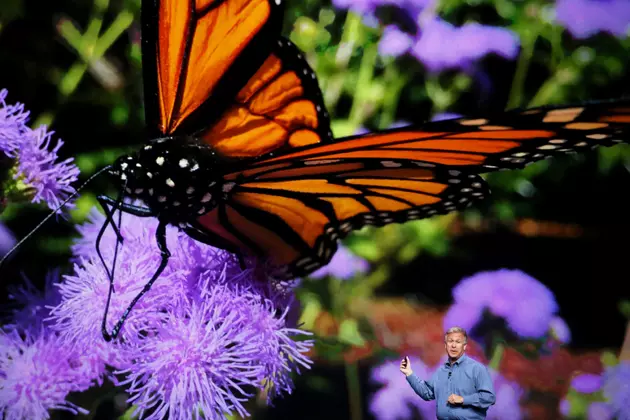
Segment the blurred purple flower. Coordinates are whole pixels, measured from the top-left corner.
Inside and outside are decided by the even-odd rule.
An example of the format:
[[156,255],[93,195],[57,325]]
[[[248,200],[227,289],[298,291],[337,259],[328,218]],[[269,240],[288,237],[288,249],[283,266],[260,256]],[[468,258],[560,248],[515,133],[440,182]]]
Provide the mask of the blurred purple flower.
[[420,37],[412,48],[412,54],[426,66],[428,70],[434,72],[454,68],[464,69],[473,62],[491,53],[495,53],[507,59],[513,59],[517,56],[519,49],[519,39],[514,33],[505,28],[485,26],[477,23],[469,23],[459,28],[437,18],[425,21],[422,25]]
[[383,33],[378,45],[378,50],[380,55],[397,57],[408,52],[412,45],[413,39],[410,35],[402,31],[396,25],[389,25],[384,28]]
[[11,420],[31,419],[36,420],[49,418],[48,411],[53,409],[69,411],[75,414],[79,413],[88,414],[86,410],[66,400],[69,393],[84,391],[96,383],[96,378],[100,373],[88,356],[75,352],[53,332],[47,329],[21,331],[0,332],[0,412],[4,414],[4,419]]
[[24,123],[27,121],[29,113],[24,111],[24,107],[22,104],[8,105],[5,100],[9,92],[5,88],[0,91],[0,151],[10,157],[14,156],[14,152],[19,146],[21,137],[27,129]]
[[557,0],[555,8],[557,22],[565,26],[570,33],[575,37],[579,39],[587,38],[601,31],[609,33],[620,38],[627,36],[630,28],[630,2],[627,0]]
[[602,376],[595,374],[586,373],[584,374],[576,375],[571,381],[571,387],[580,393],[584,394],[588,394],[596,392],[600,390],[602,386]]
[[[591,403],[588,408],[587,415],[587,420],[614,420],[614,414],[610,405],[604,402],[596,402]],[[623,420],[623,418],[618,419]]]
[[59,280],[59,270],[50,271],[46,276],[43,293],[35,287],[31,281],[26,276],[22,276],[22,283],[16,287],[10,287],[8,297],[14,307],[10,320],[2,327],[6,330],[14,329],[20,331],[34,327],[43,326],[49,327],[50,323],[49,317],[51,308],[59,303],[60,299],[60,295],[58,289],[55,285]]
[[366,272],[369,267],[369,263],[362,258],[354,254],[345,247],[340,245],[339,247],[329,263],[309,275],[309,277],[318,279],[326,276],[330,276],[345,280],[352,278],[356,274],[361,274]]
[[447,112],[443,112],[441,113],[436,114],[432,117],[431,121],[439,121],[451,119],[461,118],[463,116],[462,115],[455,113]]
[[617,365],[607,368],[604,374],[604,383],[603,390],[604,394],[608,400],[613,412],[617,416],[617,420],[630,420],[630,361],[622,361]]
[[52,132],[48,132],[45,125],[33,130],[26,125],[28,115],[22,104],[7,105],[5,101],[7,94],[7,90],[1,90],[0,95],[0,151],[10,158],[9,165],[15,165],[10,170],[12,180],[0,180],[0,184],[4,184],[3,196],[12,196],[13,200],[17,196],[24,197],[34,203],[44,202],[52,209],[56,208],[71,194],[75,191],[71,184],[78,179],[79,171],[71,158],[59,162],[57,153],[63,144],[61,140],[52,143]]
[[[94,240],[104,220],[103,214],[92,212],[89,222],[79,228],[82,236],[73,246],[75,261],[74,272],[59,285],[62,302],[51,311],[56,327],[62,337],[84,351],[95,353],[123,376],[118,384],[126,387],[132,403],[138,406],[141,415],[151,409],[150,419],[157,419],[169,412],[169,418],[193,418],[200,409],[211,418],[221,417],[221,413],[248,414],[243,403],[253,396],[245,387],[266,388],[269,404],[275,396],[292,391],[291,373],[311,364],[305,354],[313,343],[307,340],[295,341],[293,337],[308,334],[295,328],[295,307],[291,285],[286,285],[253,276],[260,270],[241,270],[236,259],[231,254],[193,240],[173,227],[167,227],[167,244],[172,255],[164,272],[133,309],[120,334],[122,340],[115,343],[105,343],[101,335],[100,326],[110,283],[94,248]],[[114,281],[115,289],[108,317],[109,330],[155,271],[161,257],[154,240],[158,220],[124,214],[120,229],[125,241],[119,249]],[[105,232],[101,246],[103,257],[111,266],[116,240],[113,230],[110,226]]]
[[568,344],[571,340],[571,332],[569,327],[567,323],[560,316],[556,316],[552,318],[550,325],[551,332],[557,340],[564,344]]
[[505,419],[520,420],[525,417],[520,406],[520,398],[524,395],[524,391],[518,383],[509,380],[503,377],[499,372],[489,369],[495,390],[496,400],[495,404],[489,407],[487,414],[487,420],[501,420]]
[[15,237],[11,231],[4,224],[0,222],[0,257],[4,256],[11,248],[15,245],[16,241]]
[[558,410],[560,414],[564,417],[568,417],[570,413],[571,409],[571,405],[570,401],[565,398],[564,398],[560,401]]
[[[534,278],[519,270],[500,269],[502,270],[480,272],[470,277],[462,279],[453,289],[454,302],[445,317],[444,323],[445,327],[453,325],[475,325],[480,319],[480,310],[487,309],[494,315],[503,318],[511,330],[520,336],[526,338],[538,338],[544,336],[549,330],[551,321],[558,309],[553,293],[545,286]],[[459,305],[465,305],[463,310]]]
[[[414,412],[418,412],[426,419],[432,419],[436,417],[436,406],[435,401],[424,401],[412,389],[399,369],[400,360],[390,360],[372,369],[371,376],[372,382],[383,386],[373,394],[369,404],[369,411],[379,420],[393,420],[414,418]],[[433,374],[433,370],[428,368],[421,359],[414,356],[409,356],[412,371],[421,379],[427,379]]]

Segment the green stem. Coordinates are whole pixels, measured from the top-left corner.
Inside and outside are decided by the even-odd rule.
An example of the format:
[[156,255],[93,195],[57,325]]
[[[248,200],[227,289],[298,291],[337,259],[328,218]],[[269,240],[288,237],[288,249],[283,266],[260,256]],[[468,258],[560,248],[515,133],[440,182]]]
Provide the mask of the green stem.
[[364,50],[359,69],[358,77],[357,79],[353,103],[350,111],[349,120],[354,129],[358,128],[365,118],[365,107],[367,103],[367,90],[369,89],[374,73],[374,67],[378,53],[376,45],[369,45]]
[[535,42],[538,37],[538,33],[537,32],[529,36],[523,37],[523,49],[517,63],[517,67],[515,73],[512,83],[507,105],[507,109],[517,108],[522,105],[524,87],[526,78],[534,51]]
[[384,77],[387,87],[383,100],[382,111],[380,118],[379,125],[381,129],[385,129],[391,126],[395,119],[398,104],[402,90],[406,84],[408,78],[399,73],[397,67],[393,63],[386,67]]
[[345,371],[348,393],[350,416],[351,420],[362,420],[362,408],[361,395],[360,382],[357,363],[345,363]]
[[493,353],[488,366],[493,369],[493,370],[498,371],[500,366],[504,351],[504,347],[503,343],[497,342],[499,343],[495,343]]

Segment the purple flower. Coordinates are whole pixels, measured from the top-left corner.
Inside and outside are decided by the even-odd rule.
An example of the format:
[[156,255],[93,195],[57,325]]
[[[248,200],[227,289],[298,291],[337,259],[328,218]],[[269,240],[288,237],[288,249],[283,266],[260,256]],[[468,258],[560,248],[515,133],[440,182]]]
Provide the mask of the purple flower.
[[181,419],[193,418],[197,410],[201,409],[210,419],[235,412],[244,417],[248,414],[243,403],[253,396],[246,388],[257,388],[265,381],[290,389],[289,376],[291,365],[287,363],[290,356],[295,363],[308,366],[306,358],[300,353],[306,349],[300,347],[289,338],[293,331],[282,329],[283,318],[274,318],[272,305],[260,305],[259,296],[245,290],[232,290],[223,286],[215,286],[208,291],[208,296],[203,302],[195,303],[181,313],[176,312],[168,313],[152,327],[153,333],[136,341],[128,354],[132,363],[129,368],[118,373],[126,374],[127,378],[121,385],[129,385],[127,392],[131,394],[129,401],[138,406],[140,416],[148,409],[155,409],[147,419],[162,419],[167,412],[170,418]]
[[402,31],[393,25],[389,25],[384,28],[383,34],[379,42],[378,47],[379,54],[383,56],[392,56],[397,57],[408,52],[413,42],[412,36]]
[[462,117],[462,115],[455,113],[446,112],[442,112],[437,114],[432,117],[431,121],[438,121],[445,120],[454,119]]
[[551,320],[550,326],[551,332],[555,338],[559,341],[564,344],[568,344],[571,340],[571,332],[569,327],[565,321],[561,317],[557,316]]
[[15,178],[26,184],[28,188],[33,191],[29,194],[33,203],[45,202],[51,209],[57,208],[65,199],[75,191],[71,184],[78,179],[79,169],[72,163],[73,157],[59,162],[57,152],[64,143],[59,139],[51,148],[53,132],[47,132],[43,126],[35,130],[31,130],[24,138],[21,144],[18,159],[18,172]]
[[354,275],[364,273],[368,270],[369,266],[367,261],[357,256],[343,246],[339,246],[337,251],[327,265],[322,267],[309,275],[312,278],[321,278],[325,276],[332,276],[344,280],[351,279]]
[[587,38],[601,31],[606,32],[618,37],[626,37],[630,28],[630,3],[626,0],[556,0],[556,18],[559,23],[565,26],[570,33],[575,37],[581,39]]
[[592,393],[597,392],[601,389],[602,385],[602,376],[600,375],[587,373],[585,374],[576,375],[571,382],[571,387],[580,393],[584,394],[588,394]]
[[570,413],[571,409],[571,404],[569,400],[565,398],[564,398],[560,401],[558,410],[563,417],[568,417]]
[[[370,381],[383,386],[374,393],[369,404],[369,411],[379,420],[393,420],[413,418],[416,411],[424,418],[430,419],[436,417],[436,406],[435,401],[424,401],[412,389],[399,369],[400,360],[390,360],[372,369]],[[414,373],[421,379],[427,379],[433,374],[433,370],[428,368],[421,359],[414,356],[409,356],[411,367]]]
[[486,308],[491,314],[504,319],[511,330],[520,336],[526,338],[540,338],[548,332],[553,318],[558,309],[553,293],[544,285],[532,277],[519,270],[502,269],[495,271],[480,272],[459,282],[453,289],[454,305],[449,309],[444,321],[444,326],[457,325],[469,326],[476,325],[480,320],[481,311]]
[[11,158],[19,146],[21,137],[27,129],[25,123],[28,118],[29,113],[24,111],[24,107],[22,104],[8,105],[5,100],[9,92],[5,88],[0,91],[0,151]]
[[485,26],[477,23],[469,23],[457,28],[446,21],[436,19],[426,20],[422,25],[420,38],[412,48],[413,55],[419,60],[432,72],[454,68],[465,68],[475,61],[491,53],[497,54],[507,59],[512,59],[517,56],[519,49],[519,39],[514,33],[505,28]]
[[[82,236],[73,246],[75,261],[74,271],[58,286],[63,300],[51,312],[60,335],[83,351],[89,351],[117,370],[120,380],[117,385],[124,387],[141,415],[151,411],[147,419],[159,419],[167,412],[170,418],[193,418],[200,409],[210,418],[221,417],[222,413],[248,414],[243,404],[252,397],[252,388],[265,389],[269,403],[276,397],[293,389],[292,373],[311,364],[305,354],[313,343],[307,340],[295,341],[294,337],[308,334],[294,328],[296,307],[292,287],[255,276],[259,269],[241,270],[234,255],[193,240],[172,226],[167,228],[167,245],[172,255],[163,273],[133,309],[120,334],[121,341],[106,344],[101,335],[100,326],[110,282],[94,248],[94,240],[104,220],[103,214],[92,212],[89,222],[79,228]],[[108,317],[108,330],[112,328],[128,305],[153,274],[161,258],[155,243],[157,220],[123,214],[120,230],[125,242],[119,248],[114,281],[115,289]],[[101,246],[104,259],[111,267],[116,241],[113,230],[110,226],[105,232]]]
[[587,416],[587,420],[614,420],[614,414],[610,405],[604,402],[593,402],[588,406]]
[[519,420],[525,417],[521,409],[520,404],[520,398],[524,395],[524,391],[518,384],[503,377],[499,372],[489,369],[495,390],[496,401],[494,405],[490,406],[487,412],[487,420],[499,420],[508,419]]
[[54,333],[47,329],[27,330],[20,334],[16,331],[0,332],[0,411],[6,420],[37,419],[49,419],[48,411],[53,409],[69,411],[75,414],[79,413],[88,414],[86,410],[66,400],[69,393],[83,391],[91,387],[99,373],[98,366],[93,364],[90,358],[74,351]]
[[26,126],[28,115],[22,104],[12,105],[7,105],[5,101],[7,90],[1,90],[0,95],[0,149],[9,159],[7,164],[0,159],[0,164],[12,166],[9,171],[11,179],[0,180],[0,185],[5,190],[1,192],[5,199],[16,200],[25,199],[34,203],[44,202],[52,209],[56,208],[71,194],[75,191],[71,184],[78,179],[79,170],[72,162],[72,158],[58,162],[58,152],[63,143],[60,139],[56,143],[52,143],[52,132],[47,132],[46,127],[42,126],[34,130]]
[[23,282],[20,286],[9,288],[9,298],[15,307],[12,313],[11,320],[4,326],[5,330],[14,329],[20,331],[42,325],[48,326],[50,323],[49,317],[51,308],[59,303],[60,299],[60,295],[55,285],[59,280],[59,271],[55,270],[48,273],[45,280],[44,293],[39,291],[26,276],[22,276]]
[[4,224],[0,222],[0,257],[4,256],[11,248],[15,245],[16,241],[15,237],[11,231]]
[[617,420],[630,420],[630,361],[621,361],[618,365],[608,368],[604,373],[604,382],[603,391],[613,411],[616,416]]

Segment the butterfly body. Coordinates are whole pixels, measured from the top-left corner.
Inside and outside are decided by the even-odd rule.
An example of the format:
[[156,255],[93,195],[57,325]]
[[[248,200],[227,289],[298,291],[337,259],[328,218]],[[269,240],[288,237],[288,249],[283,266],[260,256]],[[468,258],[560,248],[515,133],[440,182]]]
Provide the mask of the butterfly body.
[[191,136],[185,137],[168,137],[156,139],[149,142],[136,153],[119,158],[109,172],[114,176],[128,198],[142,201],[156,216],[174,225],[180,225],[208,212],[216,206],[217,202],[225,198],[235,183],[224,181],[221,175],[229,161],[221,158],[211,147]]

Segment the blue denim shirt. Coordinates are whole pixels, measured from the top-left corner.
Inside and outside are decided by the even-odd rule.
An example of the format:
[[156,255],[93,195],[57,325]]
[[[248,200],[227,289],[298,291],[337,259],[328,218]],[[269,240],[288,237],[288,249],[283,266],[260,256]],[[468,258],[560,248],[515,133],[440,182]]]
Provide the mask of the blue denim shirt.
[[[439,367],[428,381],[421,380],[414,374],[408,375],[407,380],[415,392],[425,401],[436,400],[437,410],[437,419],[442,420],[460,419],[469,420],[485,419],[487,410],[490,406],[494,404],[496,399],[492,379],[486,367],[482,364],[463,354],[452,366],[448,361]],[[449,404],[447,400],[452,393],[463,397],[463,404],[453,405]]]

